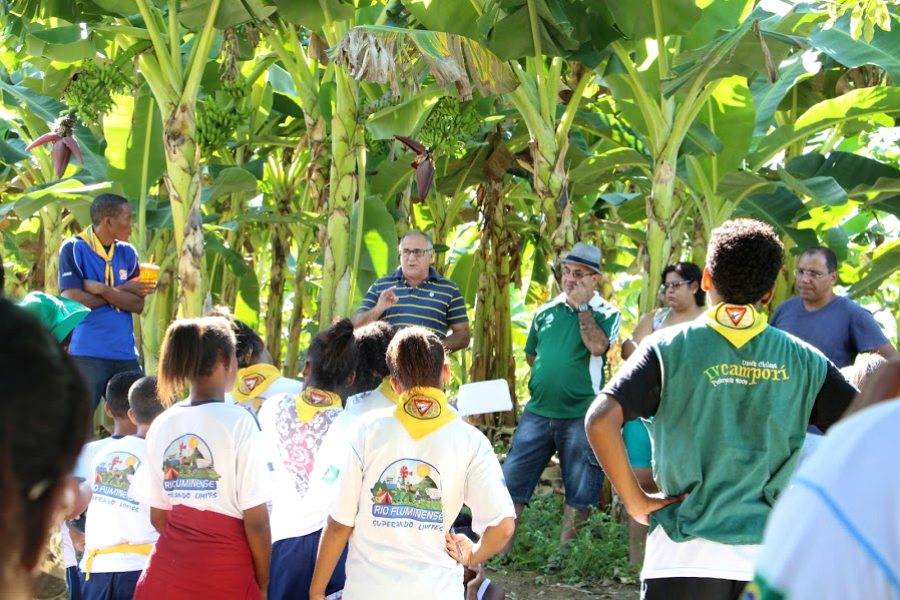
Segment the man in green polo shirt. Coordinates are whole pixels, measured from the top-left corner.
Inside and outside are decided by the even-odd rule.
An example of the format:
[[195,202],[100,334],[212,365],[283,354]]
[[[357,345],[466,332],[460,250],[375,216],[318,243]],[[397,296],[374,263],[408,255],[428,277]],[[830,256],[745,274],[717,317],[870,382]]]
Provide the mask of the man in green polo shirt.
[[502,470],[519,518],[528,503],[544,469],[554,453],[558,454],[565,491],[565,500],[561,541],[563,545],[577,533],[576,526],[586,518],[590,508],[597,506],[604,476],[589,447],[583,428],[583,419],[589,405],[603,384],[606,352],[618,336],[621,317],[620,312],[595,292],[600,276],[600,249],[579,242],[562,262],[563,293],[541,306],[533,321],[525,347],[526,359],[532,369],[529,384],[530,397],[516,430]]
[[[642,573],[644,600],[736,600],[753,574],[767,517],[796,467],[809,423],[826,430],[844,412],[856,391],[819,350],[769,325],[759,308],[770,301],[784,258],[783,245],[771,226],[748,218],[724,223],[711,234],[702,284],[712,307],[704,316],[684,325],[663,329],[646,339],[591,406],[585,424],[590,443],[632,518],[650,527]],[[652,439],[654,477],[662,496],[648,496],[639,486],[629,464],[621,432],[624,421],[642,417]]]
[[434,258],[434,248],[430,236],[420,230],[410,230],[401,238],[399,251],[401,266],[393,273],[379,279],[369,288],[360,308],[351,318],[355,327],[361,327],[377,320],[383,320],[397,327],[420,326],[435,332],[448,352],[467,347],[470,340],[469,322],[464,299],[457,285],[452,281],[439,275],[432,265]]

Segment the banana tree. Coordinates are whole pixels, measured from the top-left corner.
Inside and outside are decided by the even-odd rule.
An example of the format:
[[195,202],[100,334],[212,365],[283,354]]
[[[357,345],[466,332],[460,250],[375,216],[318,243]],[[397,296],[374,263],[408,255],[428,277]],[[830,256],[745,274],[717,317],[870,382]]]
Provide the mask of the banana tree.
[[[475,42],[458,35],[432,31],[404,29],[395,27],[374,25],[353,27],[329,52],[332,60],[338,67],[338,99],[340,99],[341,79],[346,79],[345,84],[361,79],[367,82],[389,86],[391,92],[398,97],[404,88],[420,92],[420,84],[417,70],[422,70],[433,76],[436,86],[446,89],[453,84],[462,102],[471,100],[474,88],[484,97],[511,91],[517,86],[510,70],[494,54]],[[434,175],[434,168],[426,152],[416,149],[420,183]],[[457,214],[464,198],[457,194],[447,211],[439,210],[438,204],[432,204],[432,214],[441,214],[443,226],[454,221],[448,215]],[[422,199],[428,202],[429,185],[423,185],[420,190]],[[420,93],[438,98],[431,92],[434,88],[427,88]],[[330,214],[329,238],[333,221],[336,215]],[[328,255],[326,251],[326,277],[328,277]],[[327,297],[323,288],[323,308]],[[331,191],[333,197],[335,192],[333,179]],[[337,130],[333,126],[332,135],[337,136]],[[418,142],[413,142],[412,148],[417,148]]]

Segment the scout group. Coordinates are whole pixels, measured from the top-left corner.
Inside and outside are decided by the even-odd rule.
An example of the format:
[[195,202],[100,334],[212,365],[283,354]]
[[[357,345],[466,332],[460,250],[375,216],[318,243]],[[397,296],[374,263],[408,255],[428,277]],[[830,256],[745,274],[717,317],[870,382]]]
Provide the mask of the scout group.
[[[413,230],[400,239],[400,269],[374,283],[353,319],[339,319],[313,338],[305,354],[302,382],[282,376],[258,333],[220,307],[197,319],[176,319],[165,332],[155,376],[140,371],[131,322],[155,287],[129,244],[132,211],[126,199],[106,194],[93,201],[90,227],[60,247],[60,297],[33,291],[16,305],[0,297],[0,363],[7,386],[2,411],[3,548],[0,598],[29,598],[51,534],[61,532],[71,598],[104,599],[497,599],[507,597],[482,564],[512,549],[516,525],[552,455],[558,457],[566,493],[560,544],[568,543],[598,501],[604,476],[609,477],[632,521],[633,560],[642,564],[642,599],[900,598],[900,482],[893,474],[900,438],[900,361],[870,313],[833,292],[839,266],[825,247],[802,253],[796,275],[799,294],[766,318],[785,251],[771,226],[751,219],[730,220],[712,232],[704,270],[688,262],[671,265],[662,275],[659,309],[647,314],[620,347],[627,362],[606,382],[606,356],[618,338],[620,313],[596,292],[601,272],[600,251],[579,242],[558,264],[561,293],[537,310],[523,356],[531,368],[528,401],[502,467],[489,440],[461,417],[443,391],[451,376],[447,353],[468,346],[470,333],[461,291],[432,267],[434,248],[428,235]],[[86,441],[100,399],[114,426],[111,437]]]

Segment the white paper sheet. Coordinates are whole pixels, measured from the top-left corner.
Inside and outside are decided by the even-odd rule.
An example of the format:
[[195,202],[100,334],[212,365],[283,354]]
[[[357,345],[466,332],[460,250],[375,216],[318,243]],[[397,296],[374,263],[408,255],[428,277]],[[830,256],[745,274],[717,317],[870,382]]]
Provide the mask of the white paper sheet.
[[457,407],[460,415],[471,415],[507,411],[512,409],[512,402],[507,381],[503,379],[499,379],[461,385],[459,389]]

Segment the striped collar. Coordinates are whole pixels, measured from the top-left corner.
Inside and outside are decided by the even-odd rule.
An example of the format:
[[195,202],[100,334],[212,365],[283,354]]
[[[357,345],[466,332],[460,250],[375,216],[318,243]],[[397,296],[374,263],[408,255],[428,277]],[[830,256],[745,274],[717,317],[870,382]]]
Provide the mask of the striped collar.
[[[443,278],[437,272],[433,267],[429,267],[429,273],[427,278],[423,282],[431,281],[440,282]],[[402,267],[398,267],[396,271],[391,275],[399,282],[406,283],[407,279],[405,277],[402,272]]]

